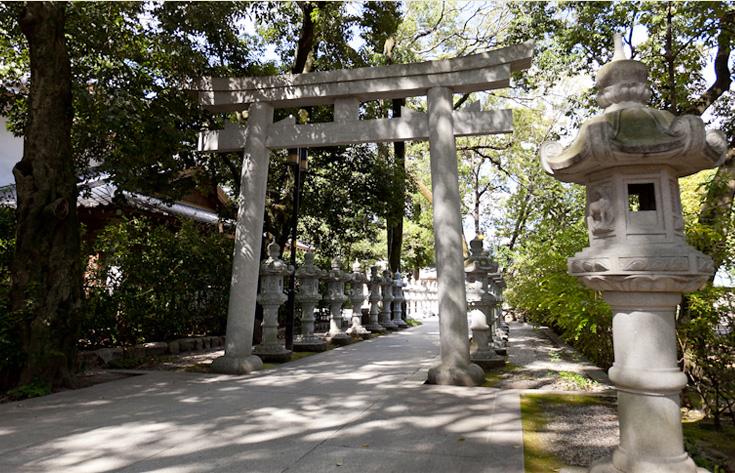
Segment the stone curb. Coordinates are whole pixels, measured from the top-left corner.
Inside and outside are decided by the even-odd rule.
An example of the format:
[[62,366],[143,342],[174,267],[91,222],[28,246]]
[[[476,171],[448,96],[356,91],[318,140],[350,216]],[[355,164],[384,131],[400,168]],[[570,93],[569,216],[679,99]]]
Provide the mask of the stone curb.
[[225,336],[209,336],[205,337],[193,337],[177,339],[169,342],[150,342],[128,347],[119,347],[105,348],[89,351],[80,351],[77,356],[80,367],[106,367],[110,362],[127,357],[142,358],[170,354],[174,355],[185,352],[196,352],[223,347],[225,343]]

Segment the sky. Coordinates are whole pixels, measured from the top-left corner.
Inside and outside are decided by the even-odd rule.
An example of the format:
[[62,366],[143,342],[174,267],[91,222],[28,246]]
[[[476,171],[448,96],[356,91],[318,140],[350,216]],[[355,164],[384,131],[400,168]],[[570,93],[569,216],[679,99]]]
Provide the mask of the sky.
[[12,169],[16,162],[22,158],[23,144],[22,138],[15,137],[6,129],[6,119],[0,115],[0,187],[5,186],[10,184],[14,184],[14,179],[12,173]]

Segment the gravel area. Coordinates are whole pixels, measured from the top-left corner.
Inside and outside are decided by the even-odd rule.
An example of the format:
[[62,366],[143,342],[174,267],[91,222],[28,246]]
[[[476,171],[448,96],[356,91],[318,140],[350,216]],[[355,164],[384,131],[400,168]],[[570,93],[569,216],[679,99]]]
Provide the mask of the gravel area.
[[574,405],[550,403],[545,413],[549,421],[546,425],[546,430],[540,434],[545,444],[549,447],[549,451],[562,460],[566,465],[587,467],[592,463],[602,458],[609,457],[618,443],[619,435],[618,420],[615,407],[611,405]]

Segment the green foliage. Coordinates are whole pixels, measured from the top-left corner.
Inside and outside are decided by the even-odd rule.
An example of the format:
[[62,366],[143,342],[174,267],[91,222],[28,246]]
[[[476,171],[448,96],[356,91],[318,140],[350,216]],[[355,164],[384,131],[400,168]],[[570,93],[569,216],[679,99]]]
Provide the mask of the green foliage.
[[567,258],[587,245],[587,236],[583,221],[567,226],[560,226],[555,221],[544,221],[539,224],[534,233],[526,238],[517,252],[509,269],[508,288],[505,294],[506,301],[520,314],[533,323],[551,326],[588,358],[605,368],[612,364],[611,314],[609,307],[597,293],[586,288],[575,278],[567,273]]
[[575,372],[563,371],[559,371],[558,374],[559,378],[572,384],[579,390],[587,390],[592,388],[599,383],[581,374]]
[[11,285],[11,274],[10,269],[15,246],[15,213],[13,209],[5,208],[0,208],[0,386],[8,386],[14,383],[22,363],[20,345],[20,338],[18,330],[20,314],[9,312],[9,293]]
[[716,426],[721,426],[721,417],[728,416],[735,426],[735,293],[730,289],[709,287],[704,290],[688,295],[685,315],[680,318],[678,331],[684,356],[684,369],[689,379],[691,388],[696,392],[707,414],[711,416]]
[[90,346],[130,345],[147,341],[158,341],[198,334],[220,334],[224,332],[229,293],[232,247],[232,241],[208,227],[199,227],[191,221],[183,221],[178,229],[172,230],[145,218],[133,218],[107,227],[98,237],[91,252],[97,259],[90,264],[86,298],[87,316],[83,324],[83,343]]
[[37,380],[31,383],[22,385],[8,391],[6,394],[9,399],[15,401],[33,398],[47,395],[51,393],[52,391],[51,385],[46,382]]

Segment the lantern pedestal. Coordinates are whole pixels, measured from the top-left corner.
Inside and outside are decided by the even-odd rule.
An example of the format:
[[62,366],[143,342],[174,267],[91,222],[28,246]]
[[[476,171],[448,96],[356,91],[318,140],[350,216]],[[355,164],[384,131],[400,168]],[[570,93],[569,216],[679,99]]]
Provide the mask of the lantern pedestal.
[[294,351],[301,352],[309,351],[312,352],[321,352],[327,350],[327,343],[320,337],[314,334],[314,310],[321,297],[318,291],[319,279],[325,277],[327,273],[318,268],[314,264],[314,254],[311,252],[307,252],[304,257],[304,265],[295,272],[299,285],[298,291],[295,299],[300,303],[302,311],[301,320],[301,333],[294,342]]
[[[604,292],[605,299],[612,306],[615,361],[608,374],[618,390],[618,412],[620,428],[620,444],[609,461],[596,464],[589,469],[590,473],[694,473],[707,471],[697,467],[684,450],[680,414],[679,392],[687,383],[686,376],[678,369],[675,324],[676,308],[681,298],[680,293],[652,292],[611,292]],[[581,471],[566,468],[564,472]]]

